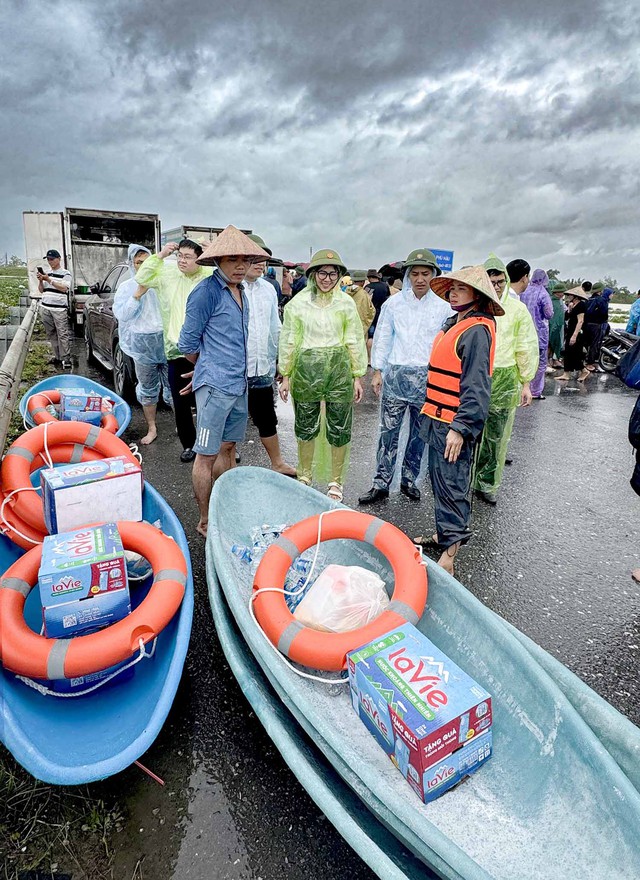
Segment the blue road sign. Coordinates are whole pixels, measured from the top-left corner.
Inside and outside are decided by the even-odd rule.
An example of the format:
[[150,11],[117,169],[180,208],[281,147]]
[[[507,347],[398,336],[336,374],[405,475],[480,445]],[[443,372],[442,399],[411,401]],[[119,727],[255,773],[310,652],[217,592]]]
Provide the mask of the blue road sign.
[[437,264],[443,272],[452,272],[454,251],[440,250],[430,248],[436,259]]

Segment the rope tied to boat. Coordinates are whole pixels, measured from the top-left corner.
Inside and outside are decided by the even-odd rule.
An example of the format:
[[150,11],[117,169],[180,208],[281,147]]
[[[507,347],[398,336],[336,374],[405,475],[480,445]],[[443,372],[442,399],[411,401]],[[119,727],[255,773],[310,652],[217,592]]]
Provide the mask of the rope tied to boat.
[[108,683],[115,678],[136,665],[143,659],[152,659],[156,651],[157,638],[154,638],[150,651],[146,652],[144,641],[139,638],[139,653],[127,664],[121,668],[116,670],[89,688],[79,691],[67,693],[63,693],[52,690],[28,677],[16,675],[16,678],[31,688],[37,691],[44,696],[52,696],[60,698],[72,698],[84,696],[94,692]]
[[281,593],[287,596],[295,596],[306,590],[315,570],[321,543],[323,517],[333,513],[342,512],[343,508],[335,508],[329,510],[325,510],[320,513],[318,520],[318,529],[314,555],[311,567],[302,586],[296,590],[287,590],[283,588],[273,587],[260,588],[252,593],[249,604],[249,612],[254,622],[269,646],[287,667],[297,675],[303,678],[333,686],[342,686],[348,683],[348,676],[330,679],[304,672],[298,668],[285,657],[271,641],[258,622],[254,610],[254,602],[260,594],[271,592]]

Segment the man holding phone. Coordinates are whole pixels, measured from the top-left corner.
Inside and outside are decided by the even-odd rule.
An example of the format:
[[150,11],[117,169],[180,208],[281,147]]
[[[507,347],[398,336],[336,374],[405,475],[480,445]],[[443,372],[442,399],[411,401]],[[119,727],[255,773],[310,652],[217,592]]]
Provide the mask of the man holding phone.
[[61,254],[55,249],[49,249],[45,256],[50,268],[48,272],[44,271],[42,267],[37,267],[38,288],[42,295],[40,313],[45,330],[47,338],[52,347],[55,365],[67,369],[71,369],[71,334],[69,324],[69,299],[72,283],[72,277],[69,271],[61,266]]

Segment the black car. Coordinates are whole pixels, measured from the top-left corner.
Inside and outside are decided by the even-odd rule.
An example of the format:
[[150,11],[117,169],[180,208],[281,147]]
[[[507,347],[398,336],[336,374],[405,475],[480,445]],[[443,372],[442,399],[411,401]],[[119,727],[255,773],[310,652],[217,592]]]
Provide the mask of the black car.
[[120,263],[111,269],[103,281],[91,286],[91,294],[85,303],[84,314],[85,341],[87,357],[90,362],[98,362],[113,374],[113,383],[115,392],[125,399],[134,401],[136,380],[134,362],[120,349],[118,323],[113,311],[113,298],[120,282],[126,280],[129,274],[128,263]]

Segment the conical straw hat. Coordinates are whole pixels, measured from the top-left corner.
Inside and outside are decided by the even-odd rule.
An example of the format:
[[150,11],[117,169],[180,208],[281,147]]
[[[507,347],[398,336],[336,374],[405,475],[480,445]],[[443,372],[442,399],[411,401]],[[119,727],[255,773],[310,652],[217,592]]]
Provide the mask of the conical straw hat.
[[433,291],[442,298],[446,299],[445,295],[452,285],[454,280],[469,285],[489,299],[491,304],[490,311],[496,316],[504,315],[504,310],[483,265],[476,265],[441,275],[431,280],[430,285]]
[[253,241],[244,233],[232,225],[228,225],[210,244],[196,262],[200,265],[215,265],[221,257],[239,255],[248,257],[251,263],[269,259],[269,254]]
[[567,289],[564,295],[577,297],[586,300],[590,298],[590,292],[585,292],[581,286],[578,286],[568,290]]

